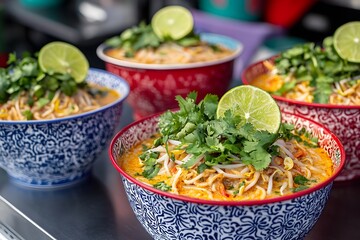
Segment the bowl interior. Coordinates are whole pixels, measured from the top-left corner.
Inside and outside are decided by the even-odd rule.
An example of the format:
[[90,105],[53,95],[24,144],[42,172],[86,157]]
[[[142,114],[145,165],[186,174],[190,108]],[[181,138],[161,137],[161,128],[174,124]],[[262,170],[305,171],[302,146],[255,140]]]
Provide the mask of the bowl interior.
[[[242,83],[247,85],[251,85],[255,78],[256,78],[261,75],[269,72],[269,70],[263,65],[264,61],[268,61],[273,64],[275,60],[278,55],[276,55],[272,57],[271,58],[256,62],[251,65],[250,65],[242,72],[241,77]],[[272,95],[272,97],[278,101],[289,103],[300,106],[305,106],[321,108],[345,109],[360,109],[360,104],[359,106],[339,105],[330,104],[312,103],[290,99],[280,96],[276,95]]]
[[334,168],[333,174],[330,178],[323,182],[318,184],[311,188],[289,195],[269,199],[254,201],[233,201],[235,202],[223,201],[201,200],[177,195],[161,191],[140,182],[132,177],[123,170],[120,163],[118,161],[121,155],[128,151],[133,146],[145,139],[146,139],[158,131],[157,123],[158,121],[158,115],[149,117],[136,122],[128,126],[118,133],[112,140],[109,150],[109,154],[113,165],[123,177],[139,186],[152,192],[172,198],[185,201],[204,204],[225,205],[257,205],[287,200],[306,195],[330,184],[336,177],[344,167],[345,155],[343,147],[338,138],[327,129],[312,120],[288,113],[283,113],[282,118],[284,122],[291,123],[298,129],[304,128],[310,132],[319,139],[319,143],[322,148],[326,150],[333,162]]
[[86,80],[88,83],[92,83],[115,90],[119,95],[120,97],[114,101],[97,109],[83,113],[55,119],[47,120],[37,120],[15,121],[8,121],[0,120],[0,124],[38,124],[60,122],[66,120],[79,118],[90,115],[96,112],[102,111],[113,106],[118,104],[124,102],[128,96],[130,92],[130,88],[128,83],[122,78],[118,76],[101,69],[90,68]]
[[232,54],[224,58],[216,60],[211,61],[194,63],[176,64],[148,64],[132,62],[113,58],[105,54],[106,50],[112,48],[104,43],[99,46],[96,51],[98,57],[104,61],[115,65],[139,69],[151,69],[162,70],[179,69],[183,69],[201,67],[218,64],[234,60],[236,58],[240,55],[243,49],[243,44],[237,40],[229,37],[217,34],[209,33],[201,33],[200,35],[201,39],[209,43],[214,44],[219,44],[232,50],[234,50]]

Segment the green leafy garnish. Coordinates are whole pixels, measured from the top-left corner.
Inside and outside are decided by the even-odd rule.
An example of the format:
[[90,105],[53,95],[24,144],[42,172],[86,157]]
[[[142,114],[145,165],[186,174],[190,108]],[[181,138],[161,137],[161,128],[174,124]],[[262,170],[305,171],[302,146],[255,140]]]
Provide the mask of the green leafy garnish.
[[320,47],[313,43],[307,43],[296,46],[287,50],[280,54],[280,56],[275,59],[275,64],[279,74],[284,76],[293,75],[297,79],[285,83],[281,88],[272,94],[281,95],[292,90],[296,84],[302,81],[310,81],[310,86],[315,87],[314,96],[314,103],[329,103],[329,97],[333,91],[332,88],[333,84],[342,80],[347,79],[350,85],[355,84],[358,78],[353,78],[360,75],[360,64],[349,62],[341,58],[336,51],[333,44],[333,37],[326,37]]
[[[297,141],[297,142],[301,142],[305,145],[309,147],[314,147],[312,148],[318,147],[318,140],[317,138],[312,136],[312,134],[308,132],[305,128],[298,130],[295,129],[294,125],[286,123],[282,123],[279,130],[279,137],[284,139],[285,140],[289,140],[293,139]],[[305,138],[301,137],[304,136]]]
[[298,185],[298,186],[292,189],[293,192],[296,192],[301,191],[305,189],[309,188],[309,184],[312,182],[316,182],[317,181],[308,179],[305,177],[301,175],[298,175],[294,177],[294,183]]
[[142,173],[142,176],[148,179],[150,179],[157,175],[160,169],[160,166],[156,161],[159,156],[159,154],[160,153],[156,152],[147,151],[143,153],[138,157],[143,161],[144,167],[144,169]]
[[159,182],[153,185],[154,187],[160,190],[165,191],[169,191],[171,190],[171,186],[167,185],[164,181],[160,181],[162,182]]
[[[76,93],[78,88],[82,88],[86,86],[85,82],[78,84],[75,81],[69,74],[51,73],[53,74],[45,73],[40,69],[37,58],[25,52],[21,58],[17,58],[16,54],[13,53],[9,55],[8,66],[9,67],[0,69],[0,103],[4,103],[16,97],[25,92],[28,98],[27,102],[31,107],[36,103],[41,107],[48,103],[53,97],[56,91],[60,90],[66,95],[71,96]],[[32,119],[32,115],[26,110],[24,114],[27,119]]]
[[[303,139],[302,136],[312,137],[304,128],[297,132],[292,124],[282,124],[278,133],[271,133],[267,131],[258,130],[250,123],[248,123],[238,115],[233,115],[230,110],[226,111],[223,117],[216,119],[216,114],[218,102],[218,96],[210,94],[206,95],[204,99],[197,104],[197,94],[193,91],[185,98],[178,96],[176,98],[179,105],[179,110],[175,112],[168,111],[160,115],[158,124],[160,135],[154,142],[154,147],[165,143],[165,149],[168,139],[180,141],[181,145],[177,148],[184,149],[188,154],[192,154],[192,157],[180,166],[184,168],[190,168],[196,163],[199,158],[204,158],[204,162],[197,167],[197,172],[201,173],[212,166],[222,164],[229,164],[235,162],[240,158],[241,162],[252,166],[258,171],[262,170],[268,167],[271,161],[272,157],[278,155],[279,150],[277,146],[272,144],[278,139],[282,138],[286,140],[293,139],[310,144],[317,145],[315,139],[307,140],[307,138]],[[160,165],[155,161],[159,155],[150,151],[146,151],[139,156],[145,166],[142,175],[147,178],[152,178],[158,173]],[[174,156],[168,152],[170,159],[174,161]]]
[[198,172],[203,171],[206,167],[221,164],[226,164],[234,161],[233,155],[241,156],[241,161],[247,164],[251,164],[258,170],[265,169],[269,164],[275,147],[270,145],[277,139],[277,134],[270,133],[266,131],[258,131],[249,123],[243,125],[243,121],[239,116],[235,116],[229,111],[226,112],[223,118],[217,119],[216,112],[218,101],[218,97],[214,95],[208,95],[198,104],[196,104],[196,94],[191,92],[186,99],[179,96],[176,97],[180,107],[179,111],[175,112],[169,111],[160,116],[159,125],[160,132],[164,139],[172,139],[180,141],[185,147],[186,152],[194,156],[181,166],[188,168],[192,166],[197,158],[203,155],[205,159],[205,165],[199,165]]
[[163,39],[158,38],[154,32],[150,24],[146,24],[145,22],[141,22],[138,26],[135,26],[124,31],[120,36],[116,36],[109,39],[105,42],[109,46],[117,48],[121,48],[125,50],[125,56],[130,58],[133,57],[136,51],[143,48],[149,48],[147,47],[155,48],[159,47],[162,43],[169,42],[174,42],[182,46],[191,46],[199,44],[200,40],[199,34],[192,33],[180,39],[175,41],[168,37]]
[[33,115],[31,111],[30,110],[26,110],[21,113],[26,117],[27,120],[32,120],[33,119]]
[[299,185],[306,185],[310,180],[305,177],[301,175],[298,175],[294,177],[294,183],[298,184]]

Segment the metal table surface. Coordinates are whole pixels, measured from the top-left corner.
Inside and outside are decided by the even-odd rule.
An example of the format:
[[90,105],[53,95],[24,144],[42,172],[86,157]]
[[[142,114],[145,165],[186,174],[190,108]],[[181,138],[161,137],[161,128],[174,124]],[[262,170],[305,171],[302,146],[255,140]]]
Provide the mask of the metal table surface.
[[[95,163],[92,175],[84,181],[68,188],[53,190],[39,190],[26,188],[16,185],[9,181],[5,172],[0,169],[0,224],[0,240],[1,238],[1,230],[5,228],[16,235],[13,239],[38,239],[72,239],[81,240],[85,239],[104,240],[111,239],[134,240],[146,240],[151,238],[137,220],[131,209],[126,197],[121,181],[120,176],[111,164],[106,150],[104,150]],[[305,240],[337,240],[342,239],[351,240],[360,239],[360,180],[351,182],[334,184],[330,198],[320,218]],[[126,103],[119,129],[132,121],[132,111]]]

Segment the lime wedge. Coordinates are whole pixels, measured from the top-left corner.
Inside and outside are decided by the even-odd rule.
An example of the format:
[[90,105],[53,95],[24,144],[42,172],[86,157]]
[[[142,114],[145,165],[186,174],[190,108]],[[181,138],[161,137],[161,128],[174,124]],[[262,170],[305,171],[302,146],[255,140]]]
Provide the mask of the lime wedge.
[[71,75],[77,83],[84,81],[87,75],[89,67],[89,63],[84,55],[79,49],[72,45],[64,42],[51,42],[42,47],[39,53],[38,60],[40,68],[45,72],[50,73],[67,73]]
[[272,98],[270,94],[263,90],[253,86],[247,85],[242,85],[237,87],[233,88],[224,94],[221,98],[218,105],[217,112],[217,116],[218,118],[222,117],[227,110],[232,111],[234,115],[240,115],[247,122],[251,123],[256,129],[261,130],[266,130],[272,133],[276,133],[279,129],[281,122],[281,113],[276,101]]
[[334,36],[334,47],[340,57],[347,61],[359,63],[360,61],[360,21],[356,21],[354,22],[349,22],[341,26],[335,31]]
[[194,23],[193,18],[191,12],[187,9],[183,7],[179,6],[169,6],[163,8],[156,12],[152,18],[151,23],[152,28],[155,33],[160,39],[165,39],[163,38],[169,37],[174,40],[177,40],[182,38],[189,34],[193,29]]

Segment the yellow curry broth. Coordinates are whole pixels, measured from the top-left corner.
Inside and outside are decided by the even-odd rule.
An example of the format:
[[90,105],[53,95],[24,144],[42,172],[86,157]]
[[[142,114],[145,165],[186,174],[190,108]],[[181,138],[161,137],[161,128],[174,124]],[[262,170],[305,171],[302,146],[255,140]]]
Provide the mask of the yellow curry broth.
[[284,82],[283,82],[282,78],[278,75],[274,75],[270,73],[265,73],[258,76],[252,80],[251,85],[262,89],[268,92],[274,92],[280,89]]
[[91,88],[98,89],[98,90],[106,92],[107,93],[102,96],[97,95],[96,98],[96,99],[101,106],[104,106],[113,102],[120,98],[120,94],[115,90],[104,87],[97,85],[93,84],[92,83]]
[[116,48],[110,49],[105,52],[106,55],[117,59],[131,62],[149,64],[177,64],[194,63],[207,62],[222,59],[231,55],[235,52],[223,46],[217,45],[215,51],[213,46],[205,43],[200,44],[197,46],[184,47],[174,44],[166,43],[157,48],[147,48],[136,51],[133,57],[127,56],[125,49],[120,48]]
[[[194,185],[190,187],[185,184],[183,179],[192,170],[182,169],[182,173],[176,187],[177,185],[178,194],[194,198],[209,200],[230,200],[234,201],[263,199],[264,191],[257,187],[252,188],[235,196],[229,192],[225,194],[221,187],[216,186],[216,191],[212,191],[210,186],[200,188]],[[148,139],[135,146],[122,156],[118,161],[119,166],[130,175],[138,180],[151,186],[159,182],[163,181],[170,186],[172,185],[172,179],[174,175],[170,176],[164,175],[158,175],[151,179],[148,179],[140,175],[143,171],[143,165],[138,157],[143,151],[143,145],[150,146],[152,145],[154,138]],[[312,171],[311,183],[307,186],[310,187],[326,180],[333,174],[333,167],[332,160],[324,150],[320,148],[312,148],[308,151],[313,151],[319,156],[315,159],[313,159],[313,167],[320,169],[322,172]],[[273,182],[274,188],[279,189],[285,178],[285,176],[280,176],[276,175]],[[268,182],[264,179],[261,176],[256,184],[266,190]],[[267,195],[266,199],[272,198],[280,196],[280,192],[276,191]],[[253,170],[246,180],[246,181],[250,182],[255,174]],[[237,181],[238,186],[241,183],[238,181],[244,181],[244,179],[239,180],[232,180],[233,183]],[[293,192],[289,190],[283,193],[286,195],[290,194]],[[299,171],[299,174],[306,175],[305,173]],[[242,192],[244,189],[240,189]]]

